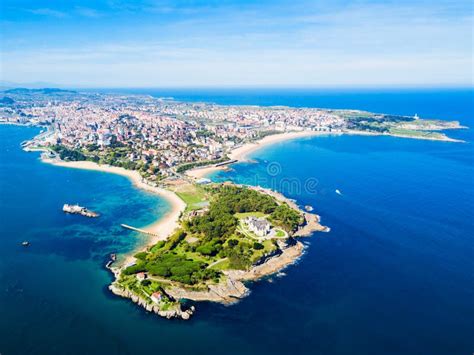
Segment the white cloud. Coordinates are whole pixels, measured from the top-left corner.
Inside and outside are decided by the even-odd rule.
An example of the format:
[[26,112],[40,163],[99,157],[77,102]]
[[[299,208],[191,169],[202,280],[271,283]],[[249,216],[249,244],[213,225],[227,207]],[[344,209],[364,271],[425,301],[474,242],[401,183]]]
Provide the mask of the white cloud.
[[[42,49],[35,43],[29,47],[27,43],[4,50],[3,63],[6,79],[14,81],[53,81],[64,84],[95,86],[130,86],[281,85],[329,86],[336,85],[441,85],[472,84],[473,74],[472,13],[458,13],[444,4],[425,7],[419,5],[358,5],[339,7],[324,11],[309,8],[304,13],[300,11],[260,12],[251,10],[222,12],[217,16],[193,16],[162,22],[137,22],[135,27],[125,23],[119,36],[110,31],[95,37],[86,28],[74,34],[78,40],[68,39],[62,46],[54,41],[44,42]],[[103,15],[93,9],[75,8],[73,12],[89,18]],[[168,11],[165,7],[154,9],[162,13]]]
[[55,17],[58,18],[62,18],[67,17],[67,14],[64,12],[48,8],[40,8],[36,9],[29,9],[25,11],[38,15]]
[[[262,85],[284,86],[289,85],[315,86],[354,85],[438,85],[469,84],[470,60],[455,53],[444,53],[435,57],[428,53],[413,53],[408,56],[403,53],[396,55],[382,53],[368,57],[363,54],[331,55],[315,50],[295,50],[277,49],[261,52],[250,50],[236,52],[222,51],[190,47],[177,49],[170,45],[155,44],[111,45],[100,47],[92,47],[79,50],[61,50],[32,52],[25,56],[23,52],[7,53],[5,67],[9,68],[4,79],[22,81],[33,80],[37,81],[46,79],[62,84],[92,86],[151,86]],[[8,73],[15,73],[12,77]]]
[[76,8],[75,6],[75,12],[81,16],[92,18],[95,18],[102,17],[102,13],[94,9],[90,8],[77,6]]

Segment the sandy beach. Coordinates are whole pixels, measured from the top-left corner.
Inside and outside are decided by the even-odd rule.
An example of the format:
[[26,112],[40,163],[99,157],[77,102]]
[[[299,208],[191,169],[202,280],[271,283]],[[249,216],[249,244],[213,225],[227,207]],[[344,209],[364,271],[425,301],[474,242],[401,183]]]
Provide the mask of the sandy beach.
[[[407,138],[429,140],[439,140],[453,142],[464,142],[461,140],[453,139],[447,137],[443,139],[439,139],[430,137],[415,137],[404,135],[371,132],[352,130],[347,130],[342,132],[305,131],[293,132],[288,132],[267,136],[258,141],[246,143],[230,151],[228,155],[230,160],[235,160],[239,162],[246,161],[248,160],[248,155],[253,152],[269,145],[289,140],[307,137],[330,135],[353,135],[376,136],[391,136],[403,138]],[[228,165],[216,167],[212,166],[199,167],[194,169],[188,170],[185,174],[190,177],[197,179],[204,178],[216,171],[228,169]]]
[[[230,160],[236,160],[240,162],[248,160],[248,154],[272,144],[289,140],[320,135],[337,134],[343,134],[341,133],[337,133],[313,131],[301,131],[299,132],[288,132],[267,136],[260,140],[259,141],[247,143],[232,150],[228,155]],[[211,166],[192,169],[187,171],[186,175],[197,179],[205,177],[216,171],[227,169],[227,166],[221,166],[219,167]]]
[[132,181],[133,185],[139,188],[155,194],[167,200],[171,204],[171,209],[161,218],[155,222],[141,229],[151,233],[149,242],[147,244],[151,245],[156,243],[157,241],[165,239],[177,228],[179,216],[184,210],[186,206],[184,202],[173,192],[160,187],[151,186],[146,183],[137,171],[127,170],[123,168],[106,165],[100,165],[96,163],[87,161],[66,162],[50,159],[42,159],[44,162],[63,167],[98,171],[120,175],[126,177]]
[[266,146],[284,141],[300,138],[321,135],[335,134],[330,132],[308,131],[301,131],[299,132],[289,132],[267,136],[257,142],[253,142],[245,144],[231,151],[228,157],[233,160],[243,161],[247,160],[249,154]]
[[214,167],[216,166],[207,166],[205,167],[201,167],[189,170],[185,172],[186,175],[193,178],[197,179],[204,178],[208,177],[211,174],[216,171],[228,169],[227,168],[226,166]]

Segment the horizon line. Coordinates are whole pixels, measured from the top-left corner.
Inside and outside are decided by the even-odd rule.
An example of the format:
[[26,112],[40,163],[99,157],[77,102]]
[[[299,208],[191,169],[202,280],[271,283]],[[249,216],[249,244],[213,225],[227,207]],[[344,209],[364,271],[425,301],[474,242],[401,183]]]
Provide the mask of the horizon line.
[[398,90],[423,89],[427,90],[448,89],[474,89],[474,83],[468,84],[450,84],[428,85],[419,84],[409,85],[340,85],[323,86],[303,85],[211,85],[205,85],[199,86],[189,85],[176,86],[172,85],[166,86],[111,86],[103,85],[105,86],[68,85],[42,82],[40,83],[0,83],[0,87],[3,87],[2,91],[9,88],[24,88],[28,89],[49,88],[85,90],[209,90],[216,89],[233,90],[237,89],[246,90],[259,89],[282,90],[342,90],[346,89],[353,90]]

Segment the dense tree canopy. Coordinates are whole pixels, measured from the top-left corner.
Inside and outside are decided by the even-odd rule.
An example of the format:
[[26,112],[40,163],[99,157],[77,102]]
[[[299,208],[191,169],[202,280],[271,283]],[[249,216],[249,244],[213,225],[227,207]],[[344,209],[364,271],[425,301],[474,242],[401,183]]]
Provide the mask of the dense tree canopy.
[[[274,197],[248,188],[232,185],[216,185],[205,187],[212,197],[207,211],[183,222],[182,227],[165,241],[159,242],[147,252],[137,253],[138,263],[124,270],[124,275],[130,275],[142,271],[147,271],[152,276],[164,278],[190,285],[194,285],[207,280],[215,280],[219,279],[220,271],[207,268],[212,263],[221,260],[227,260],[229,269],[248,269],[257,259],[262,257],[264,250],[268,251],[276,246],[270,244],[265,247],[263,243],[246,238],[238,228],[239,222],[236,213],[251,213],[256,212],[264,214],[274,224],[290,232],[294,231],[302,221],[302,214],[284,203],[278,204]],[[194,238],[193,242],[186,242],[188,236]]]

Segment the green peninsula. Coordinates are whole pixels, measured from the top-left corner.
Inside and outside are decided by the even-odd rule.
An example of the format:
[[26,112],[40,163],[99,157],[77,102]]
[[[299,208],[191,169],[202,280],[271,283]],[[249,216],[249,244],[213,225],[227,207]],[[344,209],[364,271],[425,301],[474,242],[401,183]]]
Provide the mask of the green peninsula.
[[183,310],[181,299],[201,301],[205,300],[226,303],[232,302],[245,296],[249,291],[242,281],[257,279],[276,272],[292,262],[301,255],[303,245],[295,239],[317,230],[326,230],[319,223],[316,215],[301,211],[296,205],[279,194],[259,188],[226,183],[220,184],[199,185],[186,183],[178,187],[180,191],[186,191],[186,198],[193,203],[193,208],[187,208],[180,218],[179,226],[171,236],[136,254],[133,260],[114,270],[117,278],[110,288],[114,293],[131,299],[148,310],[165,317],[180,317],[186,319],[194,312],[194,307]]

